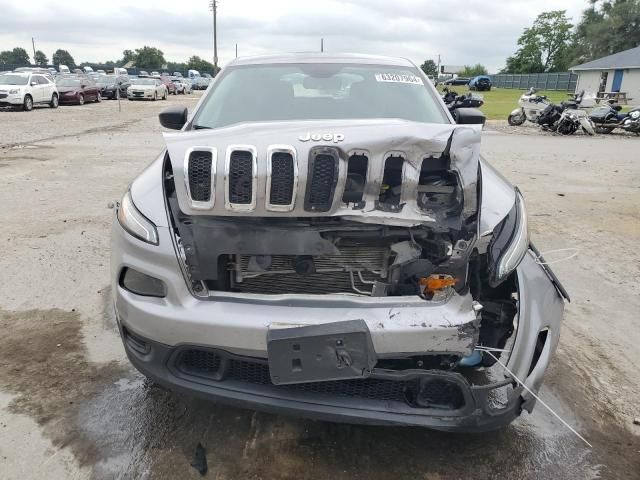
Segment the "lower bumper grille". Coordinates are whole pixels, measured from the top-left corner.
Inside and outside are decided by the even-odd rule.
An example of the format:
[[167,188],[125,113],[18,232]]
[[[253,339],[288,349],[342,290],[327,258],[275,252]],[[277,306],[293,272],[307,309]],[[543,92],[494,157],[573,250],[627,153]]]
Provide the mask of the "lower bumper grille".
[[175,368],[184,375],[218,381],[232,381],[269,387],[277,391],[300,392],[390,402],[398,402],[407,403],[412,406],[452,411],[462,408],[465,403],[463,394],[458,384],[440,379],[419,381],[415,379],[407,380],[394,380],[373,378],[318,382],[284,385],[273,385],[270,378],[269,367],[265,360],[233,356],[225,353],[195,348],[188,348],[177,355],[175,362]]

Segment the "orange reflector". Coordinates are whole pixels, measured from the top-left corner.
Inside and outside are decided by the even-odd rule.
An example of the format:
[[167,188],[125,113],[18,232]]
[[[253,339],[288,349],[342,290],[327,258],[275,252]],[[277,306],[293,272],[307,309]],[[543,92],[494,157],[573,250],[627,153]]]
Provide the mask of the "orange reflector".
[[438,291],[451,287],[456,284],[456,279],[449,275],[441,274],[433,274],[428,277],[424,277],[419,280],[420,285],[424,287],[424,294],[432,294]]

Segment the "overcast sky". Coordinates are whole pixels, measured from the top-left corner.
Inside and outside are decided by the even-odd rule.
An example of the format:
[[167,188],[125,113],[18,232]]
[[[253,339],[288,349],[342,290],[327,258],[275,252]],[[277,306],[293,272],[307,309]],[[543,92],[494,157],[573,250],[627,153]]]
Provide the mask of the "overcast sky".
[[[481,63],[493,71],[503,66],[505,58],[515,50],[518,35],[543,11],[564,8],[575,21],[587,4],[585,0],[394,0],[220,0],[218,10],[218,33],[219,61],[222,66],[234,57],[237,42],[240,56],[277,52],[319,51],[321,37],[325,38],[325,51],[366,53],[408,57],[418,64],[427,58],[435,58],[441,53],[443,64],[459,65]],[[195,54],[212,61],[212,16],[208,8],[208,0],[128,0],[90,1],[0,0],[0,50],[21,46],[32,55],[31,36],[35,37],[36,47],[50,57],[57,48],[67,49],[78,63],[82,61],[96,62],[119,59],[124,49],[134,49],[146,45],[160,47],[168,61],[183,61]]]

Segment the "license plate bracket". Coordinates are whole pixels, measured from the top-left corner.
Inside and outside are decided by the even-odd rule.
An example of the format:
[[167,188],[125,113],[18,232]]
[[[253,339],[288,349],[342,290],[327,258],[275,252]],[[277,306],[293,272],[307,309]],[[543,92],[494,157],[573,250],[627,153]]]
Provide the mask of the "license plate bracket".
[[365,378],[369,376],[377,360],[369,329],[363,320],[349,320],[308,326],[278,329],[270,328],[267,334],[267,345],[269,368],[272,383],[278,385],[349,379]]

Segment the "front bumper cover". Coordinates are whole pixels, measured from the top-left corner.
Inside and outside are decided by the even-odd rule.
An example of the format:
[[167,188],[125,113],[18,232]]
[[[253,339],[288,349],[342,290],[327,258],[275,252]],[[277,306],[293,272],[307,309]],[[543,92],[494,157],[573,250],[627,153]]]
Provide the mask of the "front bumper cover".
[[[412,406],[409,401],[404,402],[387,398],[377,399],[323,393],[306,388],[300,389],[237,378],[214,380],[185,374],[177,367],[176,360],[183,351],[195,346],[185,345],[172,347],[134,335],[119,322],[120,331],[127,354],[131,362],[142,374],[168,389],[231,405],[274,413],[293,415],[318,420],[358,424],[420,426],[446,431],[469,432],[489,431],[505,426],[514,420],[526,406],[519,394],[522,387],[515,388],[507,403],[495,408],[492,398],[492,391],[512,385],[510,380],[479,386],[470,384],[459,374],[451,372],[429,371],[394,371],[374,369],[370,379],[403,382],[436,379],[440,381],[445,380],[458,388],[464,399],[463,407],[452,410]],[[220,355],[258,364],[266,360],[247,357],[240,357],[217,350]]]

